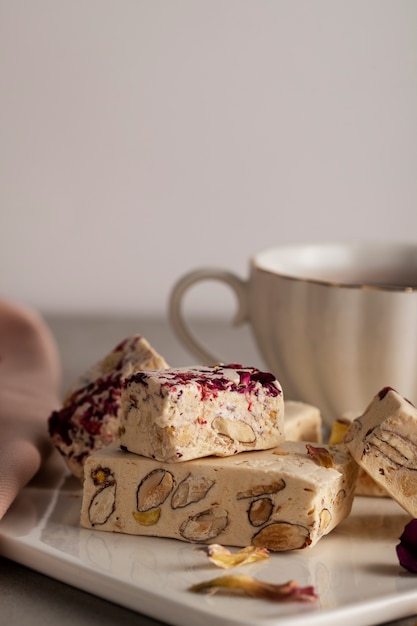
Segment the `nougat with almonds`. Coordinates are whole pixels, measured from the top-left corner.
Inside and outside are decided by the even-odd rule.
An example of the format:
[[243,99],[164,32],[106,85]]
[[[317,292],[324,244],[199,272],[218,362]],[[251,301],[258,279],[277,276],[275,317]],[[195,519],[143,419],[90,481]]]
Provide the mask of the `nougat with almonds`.
[[417,518],[417,408],[391,387],[386,387],[377,394],[368,406],[364,414],[353,421],[346,432],[344,442],[356,461],[365,472],[409,513]]
[[113,442],[118,432],[121,401],[121,385],[124,378],[139,370],[161,368],[168,368],[166,361],[142,335],[132,335],[120,342],[106,355],[87,369],[66,392],[63,401],[62,407],[55,411],[49,416],[48,423],[49,434],[54,445],[59,451],[72,474],[82,481],[84,475],[83,468],[86,457],[96,450],[106,446]]
[[138,372],[126,379],[122,387],[121,398],[122,407],[118,443],[125,450],[162,461],[180,462],[212,455],[225,457],[246,451],[272,448],[285,439],[283,393],[278,381],[273,375],[255,368],[232,364],[209,367],[172,368],[161,371]]
[[113,445],[90,456],[86,461],[81,518],[81,526],[91,529],[139,535],[171,538],[193,543],[220,543],[224,545],[243,547],[251,545],[260,546],[276,552],[311,547],[332,530],[349,514],[352,504],[357,466],[345,446],[317,446],[313,444],[286,441],[272,450],[249,452],[224,458],[210,457],[179,463],[165,463],[123,451]]

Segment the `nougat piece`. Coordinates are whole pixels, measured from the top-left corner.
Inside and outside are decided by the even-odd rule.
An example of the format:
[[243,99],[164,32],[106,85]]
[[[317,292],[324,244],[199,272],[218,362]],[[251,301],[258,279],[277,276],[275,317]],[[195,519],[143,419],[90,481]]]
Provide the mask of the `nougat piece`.
[[357,466],[344,446],[315,447],[311,443],[286,441],[271,450],[242,453],[231,457],[208,457],[181,463],[165,463],[120,450],[114,445],[97,452],[86,460],[81,519],[82,527],[99,530],[171,538],[194,543],[218,543],[231,546],[261,546],[276,552],[306,548],[315,545],[322,536],[328,533],[348,515],[351,509]]
[[125,377],[131,375],[134,371],[169,367],[162,355],[158,354],[145,338],[139,335],[133,335],[123,340],[102,359],[93,365],[75,381],[64,397],[62,407],[51,414],[48,420],[49,435],[72,473],[82,481],[84,475],[83,466],[86,457],[94,451],[108,445],[115,439],[119,426],[121,384]]
[[322,442],[322,420],[320,410],[314,406],[300,401],[284,400],[284,426],[285,436],[286,440],[315,442],[319,443]]
[[409,513],[417,518],[417,409],[407,400],[402,397],[392,388],[386,387],[375,396],[367,408],[364,414],[353,421],[347,430],[344,439],[345,443],[355,460],[368,475]]
[[[361,467],[359,467],[356,483],[355,491],[355,495],[373,497],[388,497],[389,495],[385,488],[378,483]],[[357,416],[356,414],[345,413],[342,417],[335,420],[333,424],[329,439],[330,444],[344,444],[344,438],[347,430],[352,422]]]
[[125,380],[122,390],[122,407],[119,445],[126,450],[162,461],[181,462],[210,455],[229,456],[243,451],[272,448],[284,439],[284,407],[282,390],[276,378],[270,373],[234,364],[209,367],[173,368],[162,371],[138,372]]

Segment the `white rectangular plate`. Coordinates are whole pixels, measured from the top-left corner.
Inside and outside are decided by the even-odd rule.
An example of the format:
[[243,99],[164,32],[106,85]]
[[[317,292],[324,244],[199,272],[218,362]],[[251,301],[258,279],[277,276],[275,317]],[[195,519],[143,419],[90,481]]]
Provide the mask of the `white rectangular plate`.
[[78,524],[82,493],[78,482],[67,474],[58,459],[53,458],[49,465],[19,496],[0,524],[0,554],[71,585],[175,626],[332,626],[336,623],[340,626],[367,626],[417,613],[417,576],[407,572],[399,566],[395,549],[400,534],[410,517],[391,499],[356,497],[351,516],[313,548],[287,553],[272,554],[268,560],[241,567],[231,572],[246,573],[268,582],[279,583],[294,579],[302,586],[313,585],[320,599],[313,603],[281,603],[217,594],[200,596],[187,591],[192,584],[223,574],[190,544],[172,540],[131,536],[82,529]]

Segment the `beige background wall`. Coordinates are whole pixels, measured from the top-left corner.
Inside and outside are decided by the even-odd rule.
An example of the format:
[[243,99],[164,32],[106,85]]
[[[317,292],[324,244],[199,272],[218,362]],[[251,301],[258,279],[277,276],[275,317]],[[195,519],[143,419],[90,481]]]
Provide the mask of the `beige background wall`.
[[[246,276],[248,254],[268,246],[292,241],[358,238],[417,239],[417,3],[413,0],[55,0],[0,0],[0,292],[48,311],[122,311],[145,314],[165,313],[169,290],[178,277],[196,265],[224,266]],[[218,312],[231,306],[231,297],[221,287],[215,291],[200,289],[189,305],[195,312]]]

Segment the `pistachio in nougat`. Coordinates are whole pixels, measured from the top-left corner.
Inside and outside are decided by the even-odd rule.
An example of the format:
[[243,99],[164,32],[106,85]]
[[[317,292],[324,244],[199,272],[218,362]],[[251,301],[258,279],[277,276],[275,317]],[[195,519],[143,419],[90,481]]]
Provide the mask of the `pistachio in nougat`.
[[357,467],[345,446],[317,447],[313,444],[286,441],[272,450],[249,452],[226,458],[210,457],[193,460],[183,463],[165,463],[121,450],[113,445],[90,456],[86,462],[81,521],[83,527],[96,530],[172,538],[193,543],[220,543],[224,545],[245,547],[251,545],[261,546],[273,551],[284,551],[304,548],[315,545],[320,538],[330,532],[349,514],[352,504]]
[[118,442],[124,450],[162,461],[181,462],[210,455],[227,456],[246,451],[272,448],[284,440],[284,402],[281,388],[274,375],[256,369],[234,364],[209,367],[174,368],[134,373],[124,381],[121,396],[122,407]]

